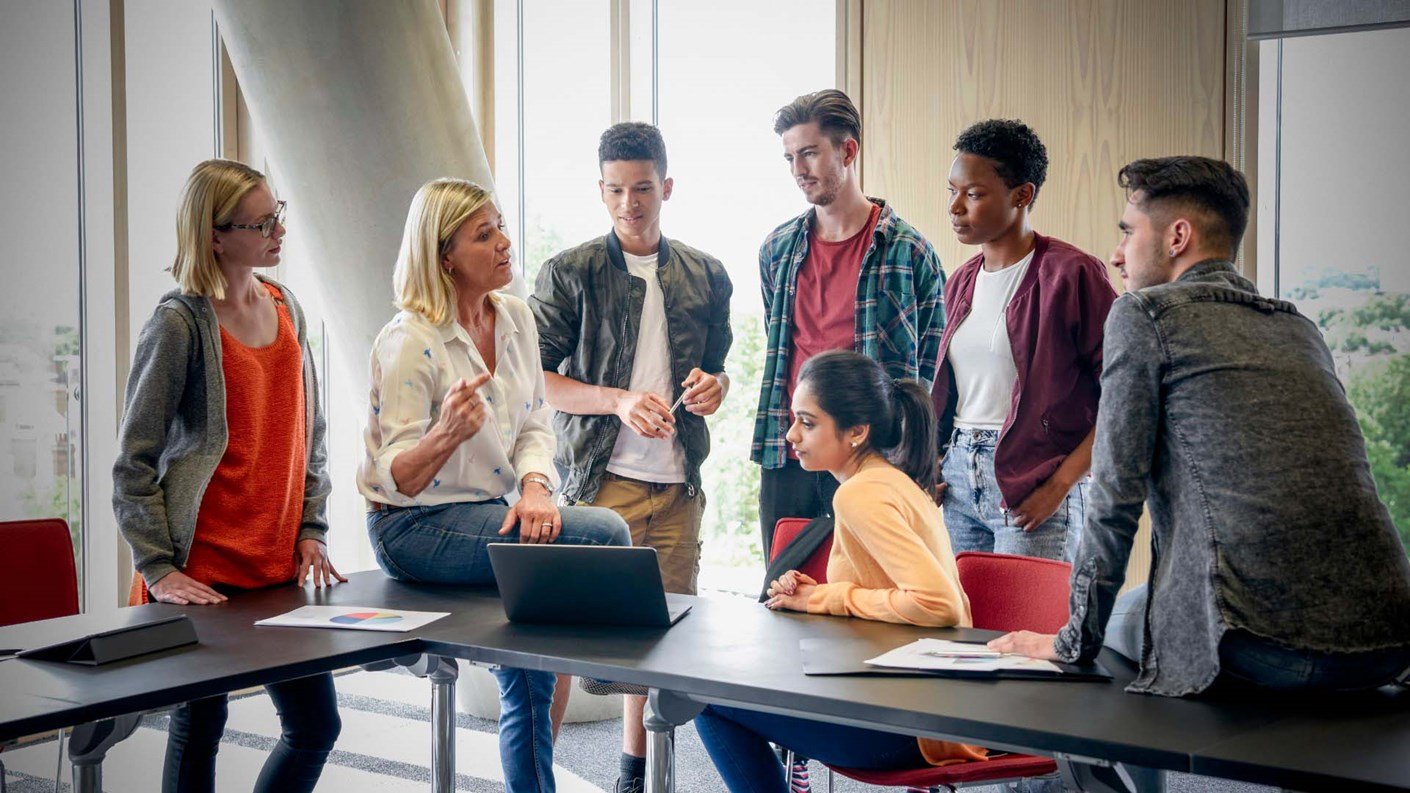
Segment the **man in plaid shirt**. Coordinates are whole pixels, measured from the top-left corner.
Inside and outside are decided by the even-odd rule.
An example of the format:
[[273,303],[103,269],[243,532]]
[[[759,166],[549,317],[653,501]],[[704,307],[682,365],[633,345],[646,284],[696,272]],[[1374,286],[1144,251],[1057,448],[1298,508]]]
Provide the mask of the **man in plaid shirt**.
[[856,164],[860,149],[860,115],[850,99],[840,90],[826,90],[799,97],[776,114],[774,132],[780,134],[792,175],[813,208],[773,230],[760,249],[760,270],[767,331],[767,348],[751,458],[762,466],[760,516],[766,559],[770,551],[774,526],[779,518],[830,515],[836,482],[828,472],[805,472],[784,438],[791,423],[790,402],[801,366],[811,356],[829,349],[850,348],[878,360],[893,377],[916,379],[928,390],[935,375],[944,319],[944,276],[939,259],[929,242],[882,200],[868,197],[861,190]]

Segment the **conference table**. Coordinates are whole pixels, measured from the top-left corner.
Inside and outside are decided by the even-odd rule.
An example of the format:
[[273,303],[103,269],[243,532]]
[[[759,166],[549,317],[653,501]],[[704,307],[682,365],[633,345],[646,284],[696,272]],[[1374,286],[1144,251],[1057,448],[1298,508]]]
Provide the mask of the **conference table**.
[[[242,594],[219,606],[183,607],[157,604],[0,628],[0,648],[28,647],[181,613],[191,616],[200,641],[194,645],[97,667],[15,659],[0,661],[0,741],[75,726],[69,740],[76,790],[100,790],[102,755],[134,729],[141,714],[196,698],[350,666],[403,666],[432,681],[432,790],[449,792],[454,786],[454,659],[543,670],[645,685],[650,688],[647,790],[656,793],[673,790],[673,730],[710,704],[723,704],[1053,756],[1085,790],[1146,792],[1161,789],[1159,770],[1187,772],[1306,790],[1410,790],[1410,691],[1402,689],[1302,702],[1289,697],[1251,696],[1238,699],[1174,699],[1126,694],[1135,669],[1109,651],[1101,659],[1116,679],[1099,682],[952,679],[922,676],[805,676],[800,662],[799,639],[827,639],[878,654],[921,637],[977,638],[984,632],[924,629],[851,619],[772,612],[746,599],[696,598],[691,613],[671,629],[509,624],[494,590],[400,584],[375,571],[349,575],[349,582],[326,590],[288,586]],[[408,634],[253,626],[253,622],[308,604],[451,612],[448,616]]]

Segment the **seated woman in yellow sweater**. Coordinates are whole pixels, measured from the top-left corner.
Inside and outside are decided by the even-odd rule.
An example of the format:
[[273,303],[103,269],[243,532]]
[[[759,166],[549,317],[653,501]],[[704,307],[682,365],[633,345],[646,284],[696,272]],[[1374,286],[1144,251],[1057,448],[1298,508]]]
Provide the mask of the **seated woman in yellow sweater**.
[[[872,359],[852,351],[831,351],[814,356],[803,366],[792,402],[794,420],[787,436],[805,470],[831,472],[841,483],[834,497],[834,541],[827,569],[828,582],[819,584],[798,571],[789,571],[770,584],[767,607],[937,627],[970,626],[970,604],[960,585],[951,546],[932,494],[936,479],[935,417],[928,392],[914,381],[895,381]],[[900,769],[986,758],[984,748],[727,707],[710,706],[695,719],[698,732],[731,793],[787,793],[783,766],[768,745],[772,742],[830,765],[874,769]]]

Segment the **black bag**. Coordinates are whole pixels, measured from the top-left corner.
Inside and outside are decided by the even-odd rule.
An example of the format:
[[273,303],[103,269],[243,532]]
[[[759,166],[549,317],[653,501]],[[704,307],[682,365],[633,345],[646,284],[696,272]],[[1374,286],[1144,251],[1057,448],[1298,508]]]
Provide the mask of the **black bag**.
[[804,528],[788,545],[783,548],[767,566],[762,589],[758,601],[763,602],[768,599],[767,591],[770,583],[784,573],[802,566],[832,534],[834,526],[833,515],[822,515],[811,520]]

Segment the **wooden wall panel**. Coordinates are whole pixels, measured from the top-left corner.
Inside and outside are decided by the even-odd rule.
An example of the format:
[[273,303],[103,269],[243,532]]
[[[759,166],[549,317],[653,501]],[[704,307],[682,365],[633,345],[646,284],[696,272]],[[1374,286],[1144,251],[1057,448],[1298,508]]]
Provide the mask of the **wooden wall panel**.
[[976,252],[955,242],[947,220],[945,187],[955,136],[970,123],[987,118],[1020,118],[1035,128],[1049,149],[1050,171],[1033,211],[1036,229],[1068,240],[1104,259],[1116,242],[1115,226],[1125,199],[1114,182],[1117,169],[1134,158],[1172,154],[1223,155],[1225,68],[1225,0],[864,0],[861,103],[864,107],[864,187],[869,194],[887,198],[932,241],[950,271]]
[[[946,186],[954,139],[968,124],[988,118],[1019,118],[1034,128],[1045,142],[1050,158],[1049,175],[1033,209],[1035,229],[1064,239],[1106,260],[1115,244],[1124,197],[1115,180],[1119,167],[1136,158],[1177,154],[1225,156],[1226,0],[849,0],[862,3],[861,76],[858,100],[864,116],[862,181],[867,194],[886,198],[930,239],[950,272],[978,251],[956,242],[948,222]],[[1128,586],[1144,580],[1150,563],[1148,526],[1144,522],[1129,565]]]

